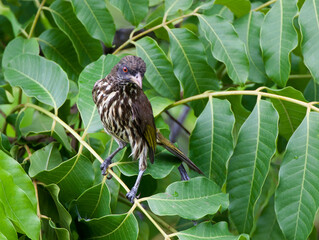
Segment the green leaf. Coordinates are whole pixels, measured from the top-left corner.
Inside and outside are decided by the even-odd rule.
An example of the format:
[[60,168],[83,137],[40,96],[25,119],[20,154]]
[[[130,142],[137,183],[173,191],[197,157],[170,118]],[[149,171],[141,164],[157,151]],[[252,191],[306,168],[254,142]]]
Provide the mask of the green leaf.
[[10,152],[9,152],[11,148],[11,145],[8,139],[8,137],[1,132],[0,135],[0,150],[6,153],[6,154],[10,155]]
[[217,0],[213,3],[227,6],[236,16],[237,17],[241,17],[250,12],[251,6],[250,1],[248,0]]
[[180,240],[199,240],[204,239],[211,240],[215,239],[232,240],[247,240],[250,238],[246,234],[242,234],[238,236],[234,236],[228,229],[228,225],[227,222],[219,222],[213,225],[211,222],[203,222],[191,228],[177,233],[177,237],[178,236]]
[[2,233],[2,239],[18,239],[17,233],[13,224],[7,216],[3,205],[1,201],[0,199],[0,227],[1,225],[0,234],[0,238]]
[[68,230],[64,228],[58,227],[56,225],[51,219],[42,219],[42,229],[43,233],[42,235],[43,239],[48,239],[65,240],[69,240],[70,238],[70,234]]
[[[284,136],[288,141],[290,137],[294,132],[302,121],[306,114],[306,108],[303,106],[279,99],[271,98],[273,104],[280,116],[279,129],[280,135]],[[267,89],[268,92],[271,93],[303,101],[306,101],[303,96],[301,92],[291,87],[289,87],[279,90]]]
[[198,177],[188,180],[189,181],[176,182],[168,186],[165,193],[160,193],[152,196],[147,199],[150,209],[156,214],[161,216],[170,215],[178,215],[183,218],[192,220],[199,219],[206,215],[215,213],[220,210],[228,207],[228,195],[221,192],[221,191],[217,184],[205,177]]
[[256,203],[260,195],[269,170],[271,159],[276,150],[276,141],[278,133],[278,115],[271,103],[263,100],[258,100],[254,109],[248,118],[242,126],[240,130],[236,146],[233,154],[229,161],[229,166],[227,180],[227,191],[230,197],[230,204],[229,209],[231,218],[239,232],[250,233],[254,224],[255,208]]
[[[184,97],[190,97],[204,92],[208,90],[216,90],[219,88],[215,73],[211,67],[207,63],[204,52],[204,48],[197,36],[187,29],[168,29],[170,40],[170,55],[173,62],[174,72],[176,76],[183,85],[184,93]],[[196,115],[199,115],[206,105],[206,101],[203,99],[190,103],[195,112]]]
[[265,17],[261,30],[261,47],[262,49],[266,72],[270,79],[283,88],[286,84],[291,70],[291,65],[289,60],[290,52],[296,47],[298,42],[297,33],[293,25],[293,20],[297,13],[297,0],[280,0],[275,3]]
[[[21,129],[21,132],[23,136],[27,136],[32,133],[38,134],[40,133],[48,135],[51,135],[51,131],[52,125],[53,120],[45,115],[40,114],[36,112],[33,116],[32,124],[28,126]],[[58,141],[63,144],[66,149],[71,153],[72,149],[64,128],[59,124],[56,124],[56,125],[53,132],[53,137]]]
[[9,42],[9,43],[5,49],[2,60],[2,64],[3,68],[7,67],[10,61],[16,57],[22,54],[28,53],[29,54],[38,55],[39,53],[39,46],[35,38],[27,39],[25,39],[21,37],[18,37]]
[[39,56],[28,54],[23,54],[18,56],[11,61],[8,66],[4,68],[4,75],[7,81],[13,86],[17,86],[21,87],[27,96],[36,98],[40,101],[53,107],[57,109],[65,102],[67,95],[69,87],[68,79],[66,73],[55,62],[51,61]]
[[33,185],[30,179],[24,171],[18,162],[7,155],[4,152],[0,151],[0,186],[0,202],[2,202],[6,215],[11,221],[29,237],[32,239],[38,239],[40,230],[40,221],[37,215],[37,202]]
[[30,159],[31,165],[30,163],[29,174],[30,176],[34,176],[40,172],[46,170],[50,170],[55,167],[59,165],[62,161],[62,159],[58,149],[54,143],[50,143],[50,144],[41,149],[36,151],[31,155]]
[[146,16],[148,12],[148,0],[110,0],[110,3],[114,6],[118,8],[123,14],[126,20],[127,20],[135,26],[137,26]]
[[175,14],[178,10],[180,10],[184,11],[190,8],[193,2],[193,0],[182,0],[184,1],[176,0],[165,0],[165,13],[169,15],[167,16]]
[[41,34],[38,39],[39,43],[44,54],[46,58],[55,62],[59,64],[68,75],[69,79],[74,80],[72,81],[77,81],[79,75],[82,69],[82,67],[78,61],[77,55],[71,41],[69,39],[61,30],[57,29],[48,29]]
[[112,43],[115,32],[115,26],[111,15],[108,10],[104,1],[87,0],[81,1],[83,0],[72,0],[73,6],[74,6],[77,17],[82,23],[90,34],[93,37],[104,42],[104,44],[108,46],[112,46]]
[[58,166],[50,170],[44,170],[33,177],[46,184],[56,184],[61,188],[60,197],[61,201],[68,202],[80,196],[87,188],[91,187],[94,179],[94,174],[91,162],[90,160],[82,155],[78,155],[64,162]]
[[10,103],[7,97],[5,89],[1,88],[0,89],[0,105],[3,104],[8,104]]
[[268,204],[261,214],[258,220],[256,229],[254,233],[253,238],[254,240],[275,239],[285,239],[281,231],[275,214],[274,205],[274,197],[272,197]]
[[318,158],[319,154],[319,141],[318,137],[319,133],[319,113],[315,112],[309,112],[300,125],[291,137],[287,145],[286,152],[279,171],[279,183],[275,197],[275,209],[278,221],[286,239],[307,239],[312,229],[315,215],[319,206],[319,194],[318,187],[319,176],[318,172],[319,164]]
[[138,224],[136,219],[134,215],[132,213],[128,214],[110,215],[100,218],[96,219],[88,220],[81,219],[79,223],[79,230],[81,237],[85,239],[92,238],[107,240],[107,239],[112,240],[118,240],[122,239],[131,240],[136,240],[138,235]]
[[319,1],[306,0],[303,5],[300,12],[299,19],[300,28],[302,36],[301,47],[302,47],[302,51],[304,62],[307,67],[311,73],[316,82],[319,83],[319,73],[317,61],[317,57],[319,53],[319,18],[318,14],[319,10]]
[[180,98],[180,86],[179,82],[175,76],[173,70],[172,63],[168,59],[164,52],[159,46],[155,40],[149,37],[145,37],[140,40],[134,43],[137,48],[137,55],[145,61],[147,68],[145,75],[152,86],[161,96],[175,100]]
[[78,56],[80,64],[84,66],[96,60],[102,53],[102,48],[100,43],[98,40],[91,38],[91,37],[85,28],[82,24],[77,18],[73,10],[71,2],[59,0],[53,2],[50,7],[50,11],[55,21],[58,26],[70,39],[74,46]]
[[153,114],[155,118],[163,112],[167,107],[173,103],[175,102],[171,100],[170,99],[158,96],[156,94],[153,90],[146,90],[145,93],[150,102],[152,106]]
[[249,74],[248,78],[250,81],[262,84],[265,84],[267,80],[267,76],[265,70],[260,45],[260,30],[264,19],[264,15],[260,12],[250,11],[249,14],[238,19],[234,22],[234,26],[240,38],[245,44],[249,61]]
[[90,188],[85,191],[74,201],[72,203],[76,209],[78,213],[80,218],[89,219],[102,217],[111,213],[110,206],[110,193],[106,184],[102,182],[102,183],[96,185]]
[[22,28],[21,25],[17,20],[15,16],[13,11],[8,7],[2,4],[2,2],[0,2],[0,15],[5,16],[10,22],[11,23],[13,32],[15,36],[17,36]]
[[22,189],[29,199],[34,207],[36,207],[36,201],[34,187],[29,177],[28,176],[17,161],[7,155],[2,151],[0,151],[0,160],[1,158],[0,165],[0,169],[2,169],[12,176],[14,176],[14,184],[21,189]]
[[96,106],[93,101],[92,94],[92,90],[94,86],[95,82],[105,77],[109,74],[114,65],[118,63],[120,59],[113,55],[106,55],[108,56],[103,55],[96,61],[92,63],[85,68],[80,75],[79,80],[79,94],[78,98],[77,103],[85,128],[87,128],[89,132],[94,132],[103,128]]
[[[38,185],[38,189],[39,203],[41,207],[41,214],[47,216],[51,222],[48,222],[47,225],[48,230],[44,227],[45,223],[42,224],[42,229],[47,237],[50,237],[47,235],[51,234],[53,235],[50,239],[55,238],[61,234],[66,236],[65,229],[69,236],[70,227],[72,220],[72,218],[70,214],[65,208],[62,204],[59,199],[60,188],[54,184],[44,186],[42,185]],[[60,230],[55,225],[61,227]],[[68,237],[64,239],[70,239]],[[45,219],[41,219],[42,221]]]
[[190,137],[189,154],[191,160],[204,172],[205,176],[214,181],[220,186],[222,186],[226,179],[226,164],[230,157],[233,151],[233,140],[232,133],[235,120],[228,101],[212,98],[210,98],[204,110],[198,118],[194,129]]
[[225,64],[229,77],[237,84],[244,84],[247,80],[249,69],[249,62],[245,46],[243,42],[239,38],[232,25],[226,20],[219,16],[208,16],[197,14],[197,16],[200,22],[200,26],[204,33],[208,41],[211,43],[213,56],[217,59]]
[[312,79],[308,82],[308,83],[304,91],[304,94],[303,94],[307,101],[311,102],[314,101],[319,101],[319,84],[317,83]]
[[[146,170],[144,173],[144,175],[150,174],[153,178],[157,179],[161,179],[165,178],[168,174],[170,174],[173,169],[181,164],[180,160],[165,150],[164,152],[163,149],[160,152],[156,152],[155,156],[155,160],[153,164],[149,164],[149,162]],[[138,174],[139,170],[139,166],[138,161],[133,161],[130,159],[126,157],[124,157],[121,161],[124,163],[119,164],[118,167],[123,174],[127,176],[133,176]]]
[[242,104],[242,97],[244,96],[238,95],[231,95],[226,97],[226,98],[231,104],[231,108],[235,118],[235,123],[233,131],[233,139],[237,139],[238,133],[242,125],[246,120],[248,117],[250,113]]

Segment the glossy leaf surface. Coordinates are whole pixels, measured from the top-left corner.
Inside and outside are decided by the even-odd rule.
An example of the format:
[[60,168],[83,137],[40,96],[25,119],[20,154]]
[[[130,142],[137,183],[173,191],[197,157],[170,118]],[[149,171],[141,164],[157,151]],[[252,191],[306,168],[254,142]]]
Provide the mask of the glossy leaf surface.
[[229,166],[227,180],[227,191],[230,197],[230,204],[229,208],[231,217],[239,232],[251,233],[254,221],[256,203],[261,193],[262,187],[266,179],[269,169],[271,159],[276,150],[276,141],[278,133],[278,115],[271,103],[260,99],[256,104],[255,108],[240,129],[235,149],[233,154],[229,161]]

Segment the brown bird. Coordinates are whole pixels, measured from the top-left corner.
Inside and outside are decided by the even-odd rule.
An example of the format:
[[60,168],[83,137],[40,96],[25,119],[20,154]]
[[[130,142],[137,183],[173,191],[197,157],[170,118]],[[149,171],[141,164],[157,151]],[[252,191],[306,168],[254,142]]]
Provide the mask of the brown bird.
[[[103,79],[96,82],[92,91],[93,99],[96,105],[102,121],[105,131],[115,139],[118,144],[118,148],[114,152],[109,155],[101,165],[102,174],[105,175],[108,167],[111,163],[113,157],[129,143],[131,146],[133,159],[139,159],[139,172],[135,184],[126,197],[133,203],[143,174],[147,166],[147,154],[153,164],[156,145],[159,144],[183,161],[192,169],[197,172],[203,174],[201,170],[186,156],[157,130],[155,124],[151,105],[148,99],[142,89],[142,82],[146,69],[146,64],[141,58],[134,56],[124,56],[118,64],[114,66],[110,73]],[[188,177],[186,171],[181,171],[182,179],[186,180]]]

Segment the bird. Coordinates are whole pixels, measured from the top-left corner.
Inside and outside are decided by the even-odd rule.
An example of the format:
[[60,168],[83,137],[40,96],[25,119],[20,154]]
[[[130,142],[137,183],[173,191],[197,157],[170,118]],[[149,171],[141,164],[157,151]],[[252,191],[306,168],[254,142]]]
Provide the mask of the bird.
[[[150,102],[144,93],[142,87],[142,82],[146,69],[146,65],[142,58],[131,55],[127,55],[120,60],[106,77],[97,81],[94,85],[92,92],[93,100],[95,104],[105,131],[114,138],[119,147],[107,157],[101,165],[102,175],[106,175],[108,168],[112,161],[112,158],[121,150],[129,144],[131,147],[131,154],[134,160],[139,159],[139,172],[134,185],[126,195],[127,199],[133,204],[143,175],[147,167],[147,155],[151,163],[154,163],[155,150],[157,145],[162,146],[188,165],[193,170],[203,175],[203,173],[189,158],[172,143],[161,134],[156,128],[152,108]],[[181,173],[182,180],[189,180],[185,168]]]

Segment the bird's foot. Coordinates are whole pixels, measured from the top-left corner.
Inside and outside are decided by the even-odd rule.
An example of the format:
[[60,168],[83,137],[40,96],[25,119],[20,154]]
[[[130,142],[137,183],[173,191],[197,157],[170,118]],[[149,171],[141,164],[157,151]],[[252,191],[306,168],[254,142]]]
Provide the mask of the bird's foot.
[[126,198],[133,204],[134,202],[135,197],[136,199],[137,189],[136,187],[132,187],[132,189],[126,194]]
[[[102,170],[102,174],[104,177],[107,173],[107,170],[110,164],[111,164],[111,160],[110,158],[106,158],[102,164],[100,166],[101,172]],[[111,179],[112,177],[112,175],[110,175],[109,174],[108,179]]]

